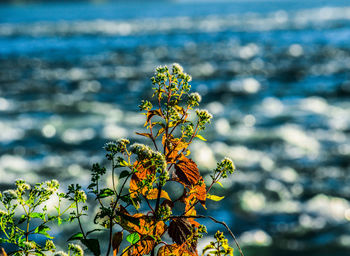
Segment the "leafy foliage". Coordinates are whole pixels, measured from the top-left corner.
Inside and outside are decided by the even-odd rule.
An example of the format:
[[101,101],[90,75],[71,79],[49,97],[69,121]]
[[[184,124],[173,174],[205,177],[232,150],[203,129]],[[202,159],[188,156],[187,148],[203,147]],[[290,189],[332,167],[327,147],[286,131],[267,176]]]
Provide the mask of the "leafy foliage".
[[[198,255],[197,246],[198,241],[207,230],[197,221],[208,216],[197,215],[197,207],[205,207],[207,198],[218,202],[223,198],[209,193],[214,184],[222,186],[220,180],[233,172],[235,168],[231,160],[226,158],[219,163],[211,176],[212,180],[210,184],[206,185],[197,165],[190,157],[189,147],[194,139],[207,140],[200,134],[211,121],[212,115],[206,110],[194,109],[201,102],[201,96],[197,93],[190,93],[192,77],[185,73],[180,65],[173,64],[170,71],[167,66],[157,67],[155,74],[151,79],[153,86],[153,102],[143,100],[139,106],[145,117],[145,127],[147,131],[135,133],[149,140],[149,145],[135,143],[131,146],[129,140],[123,139],[107,143],[104,148],[106,152],[106,158],[111,164],[109,170],[97,163],[92,166],[91,175],[91,182],[88,189],[94,196],[100,208],[93,221],[101,228],[85,232],[80,220],[86,214],[87,206],[78,204],[86,202],[86,195],[78,184],[68,186],[68,193],[56,193],[60,200],[65,199],[72,203],[63,212],[58,204],[56,216],[49,215],[44,207],[41,212],[35,211],[38,206],[43,204],[58,190],[58,182],[54,181],[36,185],[32,190],[23,180],[17,183],[17,190],[4,192],[0,198],[7,211],[0,211],[0,226],[6,237],[1,240],[2,243],[13,243],[19,247],[14,255],[43,255],[47,251],[54,251],[54,247],[47,223],[57,220],[58,224],[64,221],[78,221],[80,232],[73,234],[67,241],[77,240],[94,255],[101,255],[99,240],[89,237],[96,231],[106,230],[108,234],[107,256],[113,251],[113,255],[153,255]],[[217,241],[210,244],[203,252],[209,255],[232,255],[232,249],[224,238],[222,233],[217,233],[215,237]],[[177,198],[171,198],[166,190],[175,182],[183,188],[183,194]],[[30,234],[39,234],[48,238],[48,244],[43,247],[30,239]],[[82,255],[83,251],[78,245],[68,245],[69,255]],[[14,214],[17,207],[22,207],[25,213],[18,221],[14,220]],[[111,175],[111,186],[106,186],[103,180],[108,171]],[[42,221],[34,228],[29,228],[29,223],[33,218]],[[124,249],[120,250],[124,232],[128,233],[125,239],[128,243]],[[61,216],[69,209],[74,209],[66,220]],[[165,234],[172,239],[172,244],[167,244]],[[180,207],[174,208],[175,202],[180,202]],[[28,226],[23,231],[20,227],[21,224]],[[61,251],[59,255],[67,255]]]

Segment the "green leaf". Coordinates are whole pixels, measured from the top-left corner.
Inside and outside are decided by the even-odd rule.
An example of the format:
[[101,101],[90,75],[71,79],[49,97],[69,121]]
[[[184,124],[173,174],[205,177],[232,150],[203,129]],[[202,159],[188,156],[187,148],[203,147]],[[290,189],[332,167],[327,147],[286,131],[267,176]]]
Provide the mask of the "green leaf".
[[137,243],[140,239],[140,237],[138,233],[131,233],[133,234],[129,234],[126,238],[127,241],[131,244],[132,244],[132,245]]
[[126,170],[125,170],[121,172],[119,176],[119,179],[121,179],[130,175],[130,173]]
[[39,218],[43,220],[45,220],[45,215],[43,213],[33,212],[29,214],[29,217],[32,218]]
[[118,162],[115,167],[118,167],[116,168],[121,167],[129,166],[129,165],[125,160],[121,160],[123,161]]
[[103,229],[94,229],[89,231],[86,233],[86,237],[87,236],[92,233],[95,232],[99,231],[103,231]]
[[27,220],[27,215],[22,215],[19,221],[18,220],[18,225],[21,224]]
[[114,195],[114,191],[108,188],[104,188],[106,189],[102,189],[100,193],[98,194],[97,198],[103,198],[108,197]]
[[207,193],[207,198],[214,201],[220,201],[225,198],[224,197],[224,196],[221,197],[219,196],[208,194]]
[[215,182],[223,188],[223,186],[221,182],[219,181]]
[[52,239],[54,238],[50,236],[47,232],[48,231],[51,229],[47,226],[42,224],[43,225],[39,225],[34,231],[34,233],[41,234],[47,237],[48,238]]
[[204,141],[207,141],[205,138],[198,134],[197,133],[196,137]]
[[100,245],[98,240],[96,239],[82,239],[81,241],[94,255],[95,256],[100,256],[101,254],[100,249]]
[[70,237],[67,241],[67,242],[70,241],[76,240],[80,240],[84,238],[83,234],[80,232],[79,232],[75,234]]

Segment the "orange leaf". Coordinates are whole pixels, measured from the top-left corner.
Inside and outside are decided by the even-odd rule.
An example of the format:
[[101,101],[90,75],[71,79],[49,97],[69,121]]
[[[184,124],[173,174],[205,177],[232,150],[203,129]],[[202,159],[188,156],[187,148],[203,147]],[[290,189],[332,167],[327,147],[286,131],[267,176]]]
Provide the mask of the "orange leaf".
[[116,256],[119,251],[119,248],[121,243],[123,239],[123,232],[118,232],[114,233],[112,240],[113,255]]
[[147,116],[145,126],[148,124],[152,117],[156,115],[158,116],[162,116],[162,113],[160,109],[156,109],[158,110],[151,110],[147,112]]
[[132,248],[128,251],[128,255],[131,256],[135,256],[144,255],[150,253],[154,246],[155,246],[155,242],[154,239],[150,238],[144,238],[140,240],[140,241],[133,245],[131,245]]
[[174,245],[165,245],[159,248],[157,255],[158,256],[179,256],[177,255],[186,256],[195,256],[199,254],[192,252],[191,252],[182,247],[184,247],[185,246],[180,246],[176,244],[172,244]]
[[144,196],[147,191],[147,188],[141,186],[138,184],[149,177],[147,176],[154,175],[155,172],[154,169],[150,164],[150,162],[146,163],[142,163],[137,161],[134,164],[134,168],[138,170],[131,176],[129,187],[130,196],[135,199],[138,195],[139,194],[143,194]]
[[[152,200],[157,199],[158,195],[158,191],[160,191],[156,188],[151,190],[147,193],[146,198]],[[161,190],[161,192],[160,197],[163,198],[167,199],[171,201],[171,200],[167,192],[163,190]]]
[[179,162],[175,164],[175,172],[181,183],[187,186],[196,185],[200,179],[201,177],[197,166],[195,162],[190,159],[183,156],[182,156],[180,161],[177,161]]

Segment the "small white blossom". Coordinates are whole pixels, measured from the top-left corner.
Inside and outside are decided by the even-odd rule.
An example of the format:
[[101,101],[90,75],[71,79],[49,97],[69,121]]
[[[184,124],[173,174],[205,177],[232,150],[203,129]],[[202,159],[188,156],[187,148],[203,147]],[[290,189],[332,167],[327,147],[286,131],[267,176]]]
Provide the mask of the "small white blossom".
[[68,249],[72,251],[75,254],[73,255],[82,256],[84,255],[84,252],[80,245],[74,244],[69,244],[68,247]]
[[68,256],[68,254],[62,251],[59,251],[55,253],[54,256]]
[[179,74],[183,73],[183,68],[180,64],[176,63],[173,63],[172,68],[174,74]]
[[9,189],[11,190],[7,190],[3,191],[3,196],[9,200],[15,199],[17,198],[17,194],[15,190]]
[[35,242],[29,241],[28,242],[26,241],[22,243],[24,244],[26,248],[31,249],[35,249],[36,247],[36,246]]

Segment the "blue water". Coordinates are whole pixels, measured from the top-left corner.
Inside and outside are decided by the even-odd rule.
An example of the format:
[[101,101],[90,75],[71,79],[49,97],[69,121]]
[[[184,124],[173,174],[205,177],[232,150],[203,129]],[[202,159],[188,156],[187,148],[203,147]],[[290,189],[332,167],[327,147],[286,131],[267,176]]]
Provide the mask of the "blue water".
[[[178,62],[193,76],[192,88],[203,95],[203,106],[214,114],[213,124],[204,135],[209,141],[205,144],[197,143],[193,144],[193,158],[206,176],[215,166],[215,162],[227,155],[234,160],[238,170],[224,185],[226,197],[222,204],[208,204],[208,209],[219,219],[221,215],[238,236],[248,255],[316,255],[326,255],[331,247],[331,255],[348,255],[350,181],[350,1],[329,1],[315,0],[243,1],[114,1],[99,3],[74,2],[0,5],[0,188],[9,188],[17,177],[22,177],[32,183],[50,178],[57,178],[65,184],[78,181],[82,185],[88,185],[90,165],[103,159],[102,147],[107,141],[126,136],[133,141],[141,140],[132,131],[143,129],[143,118],[136,109],[140,99],[151,98],[149,78],[157,65]],[[211,225],[209,231],[213,231],[218,227]]]

